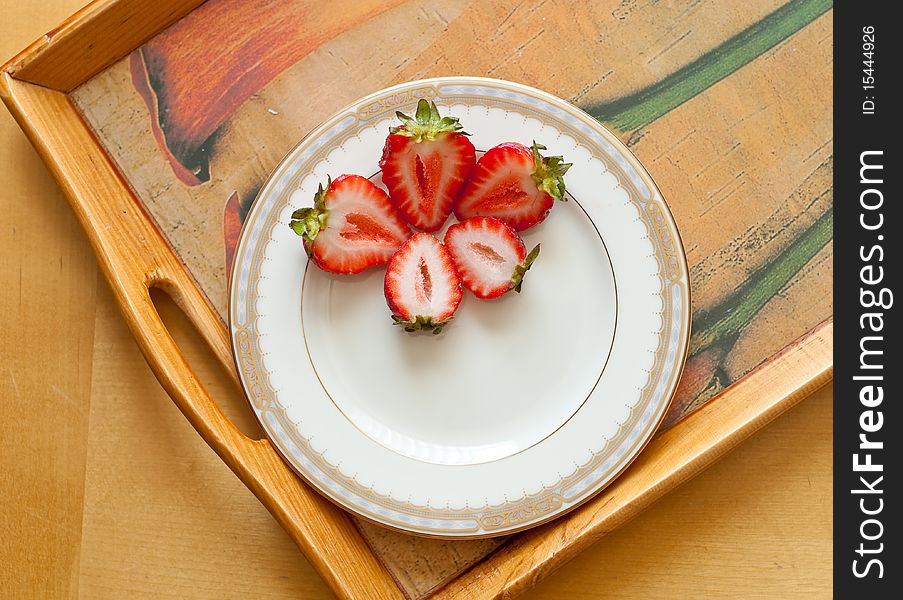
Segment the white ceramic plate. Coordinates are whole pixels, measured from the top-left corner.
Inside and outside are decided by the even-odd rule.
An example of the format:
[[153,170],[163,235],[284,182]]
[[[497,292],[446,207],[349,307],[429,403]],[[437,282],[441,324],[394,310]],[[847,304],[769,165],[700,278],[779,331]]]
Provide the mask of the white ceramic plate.
[[[678,381],[686,354],[690,315],[686,260],[675,224],[661,194],[638,161],[617,138],[584,112],[546,93],[514,83],[478,78],[441,78],[403,84],[368,96],[329,119],[294,148],[266,182],[249,214],[237,248],[230,292],[230,323],[233,346],[243,385],[266,432],[289,462],[316,489],[349,510],[378,523],[419,534],[464,538],[506,534],[544,522],[583,502],[611,482],[643,448],[663,418]],[[377,161],[396,110],[411,113],[420,97],[434,99],[443,114],[458,116],[479,152],[503,141],[539,142],[574,164],[566,176],[570,201],[556,204],[547,221],[523,233],[528,248],[542,241],[542,254],[525,279],[523,292],[484,302],[467,293],[452,323],[439,335],[407,334],[393,324],[382,293],[383,268],[352,277],[331,276],[310,264],[298,237],[286,226],[293,209],[309,205],[319,183],[343,173],[363,174],[380,183]]]

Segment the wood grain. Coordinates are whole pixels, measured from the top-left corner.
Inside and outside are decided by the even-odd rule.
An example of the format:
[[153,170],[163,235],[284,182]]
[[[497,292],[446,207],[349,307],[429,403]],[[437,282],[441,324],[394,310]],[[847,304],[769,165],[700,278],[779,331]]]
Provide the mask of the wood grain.
[[640,598],[650,600],[671,600],[676,598],[737,599],[797,599],[830,598],[832,593],[832,493],[832,389],[825,386],[695,479],[671,493],[628,524],[611,533],[525,595],[523,600],[594,600],[600,598]]
[[[39,157],[8,113],[0,111],[0,176],[3,182],[2,205],[4,216],[0,236],[0,423],[0,597],[70,597],[77,591],[88,425],[86,405],[90,392],[94,329],[94,300],[98,271],[88,243],[62,194]],[[8,56],[32,39],[34,27],[48,27],[77,8],[79,0],[48,0],[39,11],[21,11],[0,2],[0,56]]]
[[171,295],[226,365],[229,346],[225,331],[215,313],[130,192],[64,94],[13,79],[4,72],[0,93],[68,197],[79,199],[72,206],[93,245],[103,271],[111,285],[124,317],[156,376],[194,428],[269,509],[340,597],[354,598],[361,589],[370,589],[374,597],[394,598],[402,595],[384,567],[379,563],[344,513],[300,482],[267,440],[252,440],[235,428],[201,385],[158,316],[149,296],[149,287],[159,287]]
[[[37,495],[29,505],[4,502],[0,517],[23,542],[12,547],[0,544],[0,583],[11,596],[62,585],[89,598],[222,598],[251,589],[254,598],[300,598],[322,600],[333,597],[283,533],[184,421],[145,364],[105,282],[98,281],[96,320],[92,376],[90,434],[84,440],[87,470],[83,544],[68,549],[60,545],[41,553],[45,558],[15,550],[24,545],[39,547],[45,538],[44,526],[29,528],[29,510],[55,521],[66,521],[68,507]],[[688,484],[666,496],[634,520],[599,541],[523,597],[527,600],[622,598],[670,599],[675,597],[804,599],[830,596],[831,518],[831,392],[826,386]],[[30,168],[21,162],[0,164],[11,198],[18,197],[51,216],[64,200],[49,182],[49,177],[35,157]],[[171,303],[157,306],[202,380],[218,398],[229,389],[218,378],[218,361],[193,334],[186,319],[169,319],[177,310]],[[18,460],[38,472],[65,446],[43,414],[28,410],[18,423],[25,439],[46,434],[49,443]],[[24,244],[31,250],[46,238],[42,229],[22,226],[19,239],[3,238],[0,251],[11,255]],[[67,583],[57,580],[45,562],[81,552],[81,566]],[[22,254],[24,279],[44,278],[45,255],[39,250]],[[71,360],[70,351],[47,338],[31,346],[32,354]],[[84,234],[75,228],[49,230],[55,238],[79,245],[86,261]],[[45,323],[43,312],[34,312],[19,326],[29,331]],[[30,152],[23,140],[19,146],[0,145],[4,156]],[[30,364],[16,364],[18,381],[31,374]],[[13,499],[12,482],[3,481],[0,496]],[[1,270],[2,285],[9,285],[18,274]],[[66,493],[81,495],[80,486],[69,486]],[[8,325],[0,339],[5,346],[11,329]],[[46,587],[24,588],[26,580]],[[130,468],[139,463],[147,472]]]
[[12,74],[19,79],[57,90],[68,92],[128,53],[162,29],[181,18],[205,0],[95,0],[34,42],[29,47],[3,66],[0,71]]
[[[80,568],[77,575],[80,596],[87,598],[317,598],[331,597],[328,587],[265,508],[194,431],[158,383],[119,312],[108,284],[99,282],[90,407]],[[207,389],[219,400],[246,402],[222,371],[218,361],[175,304],[163,295],[154,298],[157,310]],[[233,417],[244,428],[257,424],[251,414]]]

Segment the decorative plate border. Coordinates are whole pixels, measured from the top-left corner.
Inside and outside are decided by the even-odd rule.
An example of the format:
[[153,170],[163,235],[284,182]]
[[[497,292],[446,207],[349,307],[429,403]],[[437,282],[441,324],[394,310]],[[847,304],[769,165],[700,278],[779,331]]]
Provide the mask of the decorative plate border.
[[[247,218],[237,246],[230,289],[229,316],[233,349],[241,380],[259,421],[287,462],[327,498],[367,519],[408,532],[437,537],[476,538],[512,533],[545,522],[583,503],[611,482],[634,459],[663,419],[678,383],[687,353],[690,324],[690,301],[686,258],[674,220],[656,185],[634,155],[612,133],[583,111],[549,94],[520,84],[484,78],[450,77],[411,82],[380,91],[343,110],[309,134],[287,156],[263,186]],[[277,401],[263,362],[251,308],[260,271],[266,231],[270,231],[284,202],[307,167],[356,126],[391,115],[396,109],[412,107],[420,97],[440,99],[449,103],[466,100],[512,106],[527,112],[573,136],[613,173],[636,207],[654,247],[661,282],[662,324],[654,363],[638,401],[613,437],[580,468],[536,493],[496,505],[450,510],[418,505],[383,495],[364,487],[332,465],[301,436]]]

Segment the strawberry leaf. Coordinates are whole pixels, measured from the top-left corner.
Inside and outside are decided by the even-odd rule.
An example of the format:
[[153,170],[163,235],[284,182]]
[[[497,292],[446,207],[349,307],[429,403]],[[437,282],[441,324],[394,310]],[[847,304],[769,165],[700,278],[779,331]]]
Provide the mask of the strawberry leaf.
[[512,282],[512,288],[515,292],[520,293],[522,288],[524,276],[531,267],[539,255],[540,253],[540,244],[537,244],[530,252],[522,263],[516,266],[511,280]]
[[534,171],[531,176],[540,190],[559,200],[566,201],[564,176],[573,163],[565,163],[562,156],[543,157],[539,151],[546,150],[545,146],[538,144],[534,141],[532,147],[534,162]]
[[289,225],[292,230],[304,240],[307,253],[311,253],[310,243],[314,241],[321,230],[326,229],[329,211],[325,208],[325,200],[331,186],[331,177],[328,178],[326,189],[320,184],[314,198],[314,206],[297,209],[292,213]]
[[390,127],[390,134],[410,137],[416,142],[435,140],[439,136],[446,133],[456,133],[464,135],[470,135],[463,131],[458,118],[449,116],[441,117],[436,104],[425,99],[419,99],[414,118],[397,110],[396,115],[403,125]]
[[430,331],[435,335],[439,334],[442,330],[453,318],[452,317],[439,321],[434,321],[432,317],[424,316],[417,316],[413,319],[409,320],[404,319],[395,315],[391,315],[395,325],[401,326],[406,332],[425,331]]
[[438,115],[438,111],[435,108],[435,104],[423,99],[419,99],[415,115],[418,123],[430,124],[433,120],[432,115],[434,114]]

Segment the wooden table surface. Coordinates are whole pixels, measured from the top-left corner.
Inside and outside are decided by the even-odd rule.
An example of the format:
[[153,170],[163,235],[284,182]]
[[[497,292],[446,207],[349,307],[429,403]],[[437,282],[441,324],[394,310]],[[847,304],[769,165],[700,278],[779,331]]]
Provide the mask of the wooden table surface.
[[[0,447],[0,591],[4,597],[279,597],[327,598],[330,592],[266,511],[194,433],[156,382],[122,322],[90,250],[63,197],[11,116],[0,110],[0,165],[4,218],[0,234],[0,413],[4,426]],[[528,598],[828,597],[831,590],[831,391],[824,388],[710,469],[577,558],[529,594]],[[7,58],[80,7],[81,0],[0,1],[0,57]],[[237,391],[226,388],[214,365],[171,303],[161,298],[160,309],[215,396],[226,399],[226,410],[248,428],[255,427]]]

